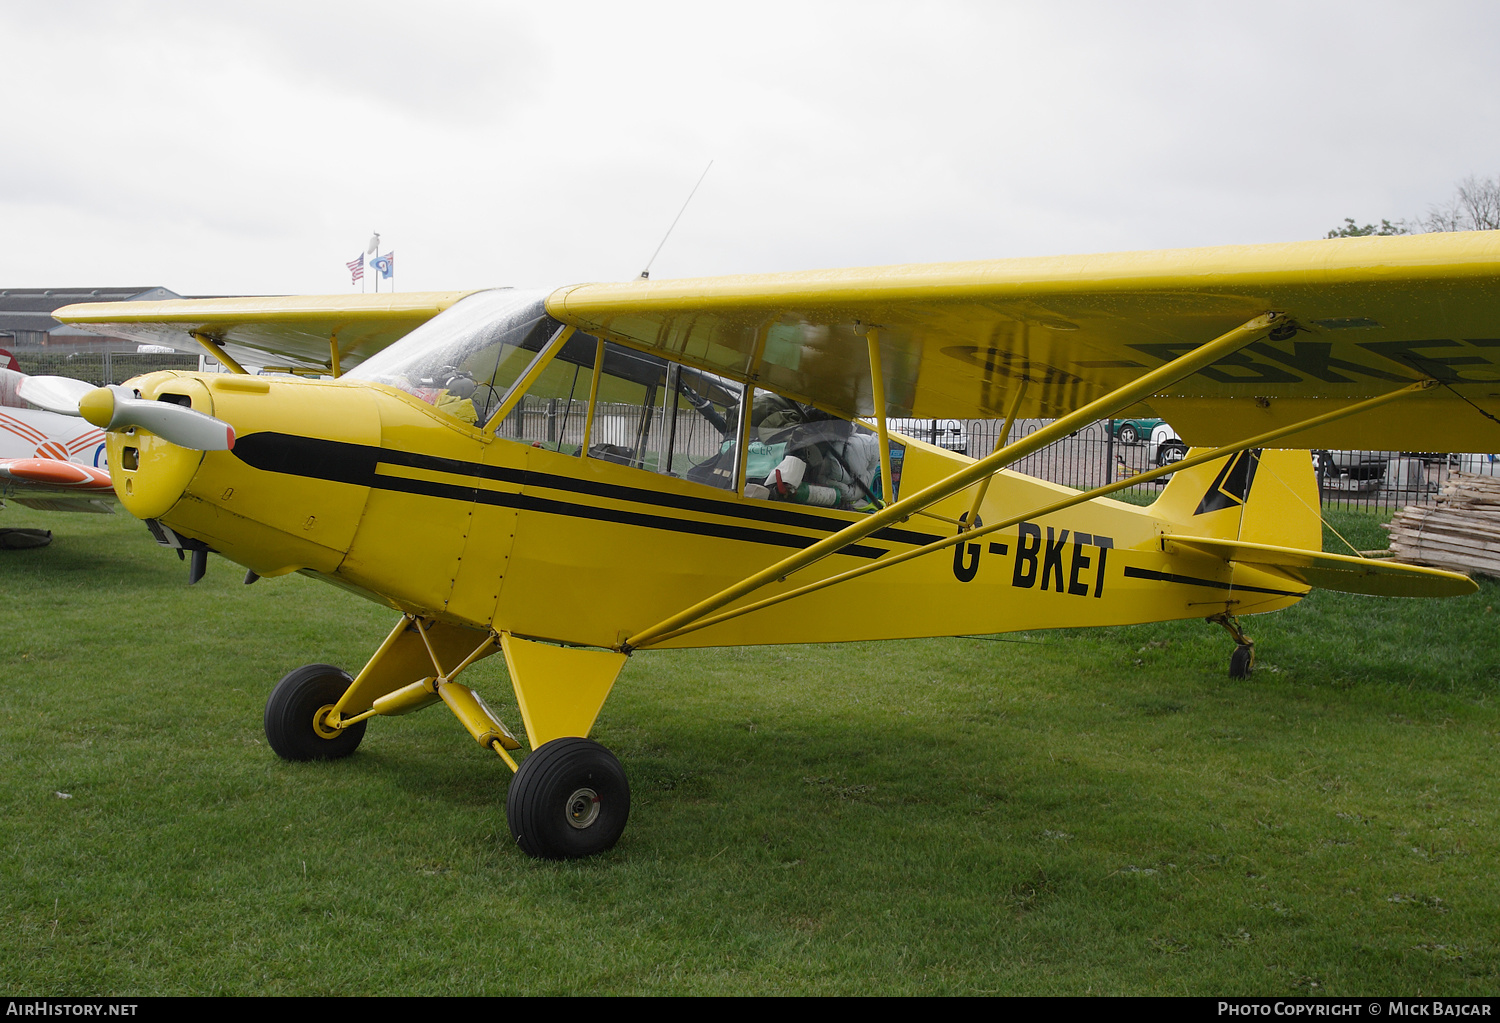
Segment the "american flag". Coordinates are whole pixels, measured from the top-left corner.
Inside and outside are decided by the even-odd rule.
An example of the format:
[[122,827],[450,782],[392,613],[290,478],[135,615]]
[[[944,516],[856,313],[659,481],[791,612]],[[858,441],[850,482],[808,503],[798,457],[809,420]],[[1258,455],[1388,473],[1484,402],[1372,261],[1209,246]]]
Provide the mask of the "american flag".
[[364,256],[362,253],[355,261],[351,261],[346,264],[351,274],[351,284],[362,280],[364,276]]

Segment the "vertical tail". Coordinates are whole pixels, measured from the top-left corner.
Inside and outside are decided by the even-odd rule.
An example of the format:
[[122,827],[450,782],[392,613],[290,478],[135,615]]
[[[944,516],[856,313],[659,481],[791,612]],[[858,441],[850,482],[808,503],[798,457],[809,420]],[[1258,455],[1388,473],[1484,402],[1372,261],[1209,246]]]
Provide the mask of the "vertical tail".
[[1309,452],[1293,450],[1249,450],[1175,473],[1152,508],[1160,517],[1179,523],[1184,534],[1319,551],[1322,545],[1318,488]]

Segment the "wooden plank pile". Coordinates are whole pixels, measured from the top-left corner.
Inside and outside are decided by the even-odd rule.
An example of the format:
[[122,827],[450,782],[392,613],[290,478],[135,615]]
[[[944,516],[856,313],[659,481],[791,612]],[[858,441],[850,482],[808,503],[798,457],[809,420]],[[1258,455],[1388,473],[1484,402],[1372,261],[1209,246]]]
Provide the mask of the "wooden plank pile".
[[1391,550],[1394,560],[1495,577],[1500,577],[1500,478],[1456,472],[1449,475],[1433,506],[1406,506],[1384,528],[1390,532]]

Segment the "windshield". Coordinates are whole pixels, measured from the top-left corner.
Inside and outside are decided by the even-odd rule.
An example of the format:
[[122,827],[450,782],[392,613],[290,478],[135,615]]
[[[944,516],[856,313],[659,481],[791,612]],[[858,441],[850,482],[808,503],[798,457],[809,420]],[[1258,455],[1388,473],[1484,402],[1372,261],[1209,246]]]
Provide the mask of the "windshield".
[[382,383],[402,389],[465,422],[482,425],[500,404],[504,396],[539,350],[563,326],[545,313],[544,301],[550,291],[503,289],[477,293],[463,299],[373,357],[346,373],[345,378]]

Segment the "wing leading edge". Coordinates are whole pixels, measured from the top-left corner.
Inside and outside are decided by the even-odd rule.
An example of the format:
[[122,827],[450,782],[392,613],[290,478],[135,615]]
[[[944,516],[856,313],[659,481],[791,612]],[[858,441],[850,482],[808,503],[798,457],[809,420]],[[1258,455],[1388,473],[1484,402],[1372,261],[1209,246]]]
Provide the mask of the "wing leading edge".
[[202,350],[194,335],[201,334],[223,347],[232,358],[255,365],[275,364],[324,371],[332,369],[332,343],[337,345],[340,371],[346,370],[373,355],[472,292],[468,291],[395,293],[340,296],[286,296],[79,304],[61,308],[53,314],[60,322],[99,333],[194,352]]

